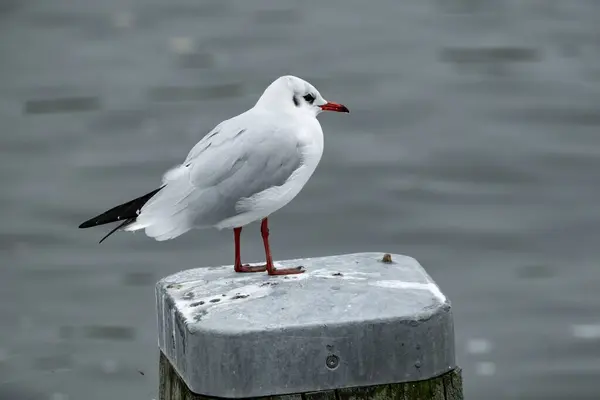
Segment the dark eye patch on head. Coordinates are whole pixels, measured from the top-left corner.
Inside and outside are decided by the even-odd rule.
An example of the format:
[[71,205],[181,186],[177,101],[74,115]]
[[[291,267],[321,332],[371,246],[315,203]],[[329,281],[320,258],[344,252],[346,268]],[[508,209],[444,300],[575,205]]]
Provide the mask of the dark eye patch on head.
[[310,104],[312,104],[314,102],[315,98],[312,94],[309,93],[302,97]]

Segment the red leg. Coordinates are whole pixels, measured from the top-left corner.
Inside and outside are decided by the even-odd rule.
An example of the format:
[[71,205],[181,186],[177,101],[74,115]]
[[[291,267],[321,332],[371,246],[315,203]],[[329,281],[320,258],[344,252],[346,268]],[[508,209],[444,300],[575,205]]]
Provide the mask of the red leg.
[[276,269],[273,264],[268,238],[269,237],[268,220],[267,218],[264,218],[261,223],[261,233],[263,240],[265,250],[266,258],[266,268],[269,275],[286,275],[303,273],[304,271],[302,266],[290,268],[282,269]]
[[247,264],[242,265],[241,260],[240,242],[240,238],[242,227],[238,227],[234,229],[235,254],[235,259],[234,268],[235,272],[262,272],[266,270],[266,266],[263,265],[259,266],[250,266]]

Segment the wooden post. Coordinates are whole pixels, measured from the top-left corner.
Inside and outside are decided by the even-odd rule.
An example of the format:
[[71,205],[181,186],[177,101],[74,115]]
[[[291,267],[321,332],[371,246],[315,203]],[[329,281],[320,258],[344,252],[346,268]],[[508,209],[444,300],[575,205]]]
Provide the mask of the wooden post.
[[156,286],[157,298],[160,358],[159,400],[203,400],[217,398],[243,398],[274,397],[284,400],[348,399],[463,400],[461,372],[455,363],[453,318],[449,301],[416,260],[407,256],[378,253],[361,253],[319,258],[282,261],[277,266],[303,265],[308,272],[298,275],[270,277],[265,273],[236,274],[232,266],[201,268],[181,272],[160,280]]

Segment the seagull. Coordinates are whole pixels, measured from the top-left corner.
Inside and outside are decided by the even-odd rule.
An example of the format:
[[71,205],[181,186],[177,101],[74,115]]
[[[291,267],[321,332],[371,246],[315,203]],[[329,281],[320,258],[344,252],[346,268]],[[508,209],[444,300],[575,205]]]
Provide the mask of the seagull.
[[[119,225],[101,239],[100,243],[118,230],[127,231],[144,230],[146,235],[158,241],[173,239],[193,229],[213,228],[222,229],[233,229],[235,254],[234,270],[239,273],[267,271],[268,275],[286,275],[304,273],[304,267],[275,268],[269,245],[268,217],[295,198],[315,171],[321,159],[324,147],[323,131],[317,117],[322,111],[349,112],[346,106],[325,100],[315,87],[301,78],[288,75],[277,78],[268,86],[252,108],[219,124],[202,138],[189,152],[183,163],[170,169],[163,175],[161,185],[153,191],[111,209],[80,224],[78,228],[87,228],[122,221]],[[242,227],[259,220],[267,264],[254,266],[241,263],[240,239]]]

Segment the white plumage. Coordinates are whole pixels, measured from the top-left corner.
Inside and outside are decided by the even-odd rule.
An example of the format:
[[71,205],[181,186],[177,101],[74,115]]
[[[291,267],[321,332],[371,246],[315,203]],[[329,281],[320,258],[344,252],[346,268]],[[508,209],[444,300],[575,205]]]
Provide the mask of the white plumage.
[[[122,222],[99,241],[101,242],[119,229],[130,231],[144,230],[147,235],[160,241],[175,238],[194,228],[232,228],[234,233],[235,255],[234,270],[239,273],[267,271],[269,275],[285,275],[305,272],[302,266],[290,268],[276,268],[270,250],[269,239],[268,216],[290,202],[302,189],[317,167],[323,152],[323,132],[316,117],[323,111],[349,112],[344,105],[325,101],[318,91],[306,81],[292,76],[283,76],[271,83],[254,106],[245,112],[219,124],[192,148],[183,163],[167,171],[162,178],[162,185],[157,189],[113,208],[80,224],[81,229],[116,222]],[[265,250],[265,265],[252,266],[241,262],[240,239],[242,226],[261,219],[261,234]]]
[[290,202],[300,191],[316,169],[323,152],[323,132],[316,117],[328,103],[311,84],[301,79],[291,76],[283,76],[274,81],[251,109],[219,124],[193,147],[183,163],[166,172],[162,180],[164,187],[140,209],[136,220],[123,229],[129,231],[144,230],[147,235],[158,240],[172,239],[194,228],[215,227],[219,229],[240,227],[268,216]]

